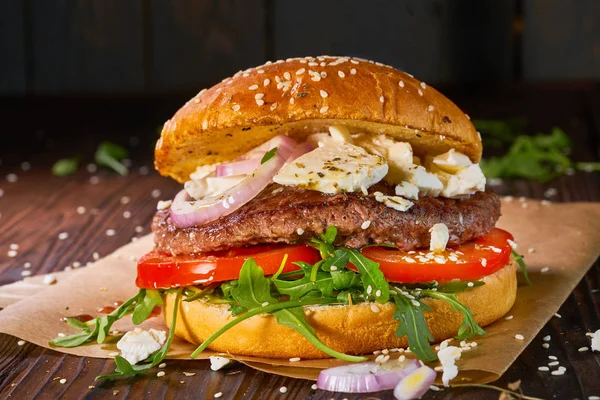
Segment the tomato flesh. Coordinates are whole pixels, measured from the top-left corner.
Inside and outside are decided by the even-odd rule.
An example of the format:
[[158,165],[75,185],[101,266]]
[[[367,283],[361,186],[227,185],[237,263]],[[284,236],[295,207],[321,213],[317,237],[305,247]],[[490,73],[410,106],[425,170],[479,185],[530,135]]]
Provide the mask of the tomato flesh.
[[194,285],[207,285],[211,283],[238,279],[243,263],[249,258],[253,258],[262,268],[266,275],[273,275],[279,269],[285,255],[289,255],[282,272],[289,272],[301,269],[292,262],[301,261],[313,264],[320,260],[319,252],[314,248],[304,245],[258,245],[245,248],[237,248],[225,251],[199,254],[192,256],[185,255],[174,256],[156,251],[152,251],[144,256],[138,261],[136,285],[141,288],[156,289],[165,289],[174,287]]
[[508,241],[513,240],[513,236],[506,231],[496,228],[474,241],[440,253],[433,253],[427,250],[419,250],[408,252],[382,247],[366,247],[361,251],[364,256],[379,263],[379,267],[388,281],[407,283],[419,283],[435,281],[446,282],[456,279],[463,280],[475,280],[494,273],[503,267],[508,263],[512,249]]

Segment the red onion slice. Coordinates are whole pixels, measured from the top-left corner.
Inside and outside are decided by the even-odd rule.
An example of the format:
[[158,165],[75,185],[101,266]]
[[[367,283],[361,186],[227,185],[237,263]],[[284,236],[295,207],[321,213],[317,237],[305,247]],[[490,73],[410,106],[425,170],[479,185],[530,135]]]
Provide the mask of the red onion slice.
[[250,174],[256,169],[260,166],[262,156],[259,158],[252,158],[245,160],[224,164],[219,165],[216,170],[216,176],[219,177],[239,175],[245,175]]
[[429,389],[435,380],[437,374],[434,370],[426,366],[423,366],[413,371],[408,375],[400,380],[394,390],[394,397],[398,400],[412,400],[421,398]]
[[402,362],[395,361],[391,361],[381,364],[373,362],[368,362],[348,365],[326,369],[320,372],[317,382],[317,387],[320,389],[334,392],[353,393],[368,393],[393,389],[397,385],[400,380],[419,368],[420,364],[417,360],[411,359],[407,359]]
[[297,146],[292,152],[288,158],[288,163],[313,150],[314,150],[314,146],[311,144],[307,142],[306,142]]
[[250,175],[237,185],[216,196],[207,197],[201,200],[193,201],[187,201],[181,196],[177,196],[170,209],[170,215],[173,222],[177,227],[184,228],[198,225],[202,225],[215,220],[236,210],[251,200],[269,184],[272,178],[284,164],[286,160],[278,151],[272,158],[258,167],[252,175]]

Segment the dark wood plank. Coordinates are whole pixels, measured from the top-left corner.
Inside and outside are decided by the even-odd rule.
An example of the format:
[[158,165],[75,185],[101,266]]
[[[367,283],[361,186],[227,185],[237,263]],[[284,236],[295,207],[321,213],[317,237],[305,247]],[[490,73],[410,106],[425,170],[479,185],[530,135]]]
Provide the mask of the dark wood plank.
[[31,0],[32,26],[32,39],[34,63],[34,89],[37,94],[68,93],[112,93],[141,91],[143,87],[142,0],[121,1],[117,0]]
[[559,0],[524,0],[523,61],[523,77],[528,80],[581,79],[596,79],[600,77],[600,43],[598,39],[600,32],[600,3],[594,0],[583,0],[572,2],[566,2]]
[[419,1],[371,2],[367,8],[363,1],[346,1],[342,4],[334,1],[311,0],[302,2],[301,8],[295,0],[275,1],[273,20],[276,58],[322,54],[358,56],[389,64],[409,72],[418,73],[418,77],[426,81],[443,82],[494,80],[503,80],[512,77],[512,50],[511,35],[513,12],[513,1],[498,2],[492,1],[469,2],[460,0],[443,2],[433,0]]
[[23,2],[19,0],[8,0],[1,3],[0,8],[0,54],[2,54],[2,61],[0,64],[0,95],[24,95],[26,90],[24,20]]
[[222,1],[212,0],[189,0],[174,2],[150,0],[152,53],[151,86],[153,90],[162,91],[188,90],[192,88],[201,89],[201,85],[214,84],[241,69],[260,64],[265,61],[265,0],[253,0],[249,1],[233,0]]
[[[151,164],[151,143],[156,137],[155,128],[182,103],[180,98],[169,101],[61,101],[22,103],[22,107],[12,106],[9,113],[1,102],[0,109],[7,128],[19,133],[9,150],[1,147],[0,186],[6,193],[0,199],[0,284],[20,279],[24,261],[31,261],[34,274],[60,270],[76,261],[84,263],[91,260],[93,251],[105,255],[126,243],[136,234],[135,225],[141,225],[147,233],[156,200],[150,194],[155,188],[162,191],[160,198],[171,197],[180,186],[156,174],[140,175],[139,167]],[[212,398],[216,392],[223,392],[223,398],[248,399],[312,398],[317,399],[364,399],[364,396],[311,391],[311,382],[274,376],[240,366],[226,372],[211,372],[207,361],[168,361],[164,377],[156,377],[156,370],[144,376],[115,382],[94,382],[94,376],[112,371],[112,361],[69,356],[29,344],[18,346],[16,338],[2,335],[0,339],[0,398],[30,399],[81,398]],[[544,398],[584,398],[600,394],[600,356],[589,352],[581,353],[576,350],[590,342],[583,334],[600,328],[600,264],[596,263],[559,311],[563,318],[552,319],[496,385],[504,387],[511,382],[521,380],[524,393]],[[475,118],[528,117],[531,132],[546,131],[553,125],[561,126],[575,139],[574,158],[585,160],[599,160],[597,149],[592,143],[599,137],[595,86],[541,86],[515,87],[481,87],[471,91],[447,88],[446,92]],[[90,173],[81,170],[75,177],[61,179],[49,176],[49,167],[56,158],[78,152],[85,158],[89,158],[98,142],[104,138],[127,144],[131,135],[140,138],[142,143],[132,148],[133,174],[125,178],[99,171],[100,185],[89,183]],[[599,174],[578,173],[544,185],[523,181],[507,182],[498,189],[505,194],[544,198],[544,189],[557,187],[556,201],[600,201]],[[427,399],[480,399],[497,398],[497,392],[481,389],[463,389],[426,394]],[[547,364],[549,354],[556,356],[567,369],[565,376],[553,376],[537,371],[538,366]],[[21,244],[17,258],[5,257],[10,242]],[[27,120],[43,121],[45,135],[37,142],[35,131],[41,127]],[[26,159],[33,165],[30,171],[20,171],[20,161]],[[20,178],[11,185],[3,177],[9,173],[16,173]],[[541,345],[546,334],[552,336],[550,349],[543,349]],[[58,232],[69,231],[69,237],[63,241],[57,239]],[[109,237],[104,234],[108,228],[117,229],[118,235]],[[391,393],[381,393],[374,398],[392,399]],[[87,210],[83,215],[76,212],[77,206],[85,206]],[[128,204],[121,204],[121,196],[131,197]],[[130,219],[123,218],[124,210],[133,213]],[[60,384],[56,377],[66,377],[67,384]],[[287,386],[286,396],[279,392],[280,386]],[[196,374],[186,378],[184,371]],[[89,212],[94,208],[99,209],[95,215]]]

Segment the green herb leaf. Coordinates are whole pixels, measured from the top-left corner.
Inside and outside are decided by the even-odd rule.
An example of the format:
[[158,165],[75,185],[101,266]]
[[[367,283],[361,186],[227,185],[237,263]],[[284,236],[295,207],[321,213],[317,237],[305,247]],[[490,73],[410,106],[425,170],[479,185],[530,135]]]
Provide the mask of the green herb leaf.
[[145,321],[150,315],[156,306],[159,306],[163,304],[162,298],[158,290],[141,289],[139,295],[142,300],[138,302],[134,310],[132,317],[132,322],[136,325],[138,325]]
[[579,170],[587,172],[599,172],[600,170],[600,162],[579,162],[575,164],[576,169]]
[[129,173],[128,169],[121,161],[128,156],[128,151],[123,147],[110,142],[105,141],[100,144],[95,154],[95,160],[98,165],[109,167],[121,175],[125,176]]
[[[450,281],[437,286],[439,292],[448,293],[454,293],[463,292],[463,291],[484,285],[484,281]],[[473,284],[473,286],[469,286],[469,283]]]
[[[379,264],[367,258],[355,249],[346,249],[349,256],[349,262],[353,264],[358,270],[361,276],[363,284],[365,288],[364,294],[366,299],[374,297],[377,302],[382,303],[386,303],[389,299],[389,285],[383,274],[379,268]],[[371,290],[368,289],[370,285]]]
[[430,344],[434,339],[429,329],[424,316],[424,311],[430,311],[430,308],[421,302],[419,306],[415,306],[412,301],[403,295],[391,295],[396,305],[396,310],[393,317],[399,322],[396,332],[396,336],[400,337],[407,336],[410,349],[420,360],[427,362],[433,361],[437,359],[436,355],[431,349]]
[[324,260],[322,266],[321,264],[321,269],[325,271],[331,271],[331,267],[334,266],[336,267],[338,271],[346,268],[346,264],[348,263],[349,259],[349,252],[343,249],[336,249],[331,256]]
[[256,263],[253,258],[248,258],[244,263],[240,271],[240,276],[238,282],[238,286],[231,290],[231,294],[234,300],[240,305],[248,309],[262,307],[264,303],[274,303],[278,301],[271,295],[271,284],[270,280],[264,277],[264,271]]
[[523,256],[519,254],[513,249],[512,254],[515,260],[518,264],[523,275],[528,285],[531,285],[532,283],[528,275],[528,271],[527,270],[526,265],[523,260]]
[[314,290],[318,290],[324,297],[331,297],[333,292],[333,283],[332,276],[329,274],[320,272],[316,274],[316,279],[312,281],[310,275],[305,275],[303,278],[295,280],[274,280],[273,282],[280,294],[291,296],[290,299],[298,299],[301,297]]
[[362,286],[361,282],[360,275],[356,273],[351,271],[346,270],[344,271],[331,271],[331,275],[333,287],[336,290],[343,290],[353,288],[359,288]]
[[89,326],[85,323],[75,318],[68,317],[66,320],[67,324],[72,327],[76,329],[82,330],[86,332],[90,332],[90,330]]
[[485,335],[486,333],[474,320],[470,309],[466,306],[459,302],[455,294],[451,293],[443,293],[438,291],[428,290],[423,290],[421,293],[422,295],[447,302],[451,306],[453,311],[460,311],[463,315],[463,321],[460,326],[456,338],[462,340],[478,335]]
[[312,238],[309,244],[319,250],[323,260],[326,260],[334,254],[335,249],[333,243],[337,235],[337,228],[334,226],[327,227],[325,232],[321,235],[319,239],[315,238]]
[[79,161],[77,158],[69,158],[67,159],[61,159],[55,162],[52,168],[52,174],[59,177],[71,175],[75,173],[78,169]]
[[275,147],[268,151],[267,151],[261,160],[261,165],[265,163],[274,157],[278,149],[279,148]]

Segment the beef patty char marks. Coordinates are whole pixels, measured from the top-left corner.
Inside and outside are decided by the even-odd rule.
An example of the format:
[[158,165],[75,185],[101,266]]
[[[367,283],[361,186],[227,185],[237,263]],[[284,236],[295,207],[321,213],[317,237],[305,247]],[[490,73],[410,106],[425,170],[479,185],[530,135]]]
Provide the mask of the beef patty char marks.
[[[465,199],[422,197],[406,212],[394,210],[375,200],[374,196],[354,193],[330,195],[306,189],[271,184],[255,198],[236,211],[219,219],[199,227],[179,228],[174,225],[167,210],[159,210],[154,217],[152,226],[155,236],[157,250],[175,255],[212,251],[263,243],[294,243],[308,240],[323,233],[328,226],[337,226],[338,236],[336,244],[356,248],[373,243],[390,243],[405,251],[429,247],[430,237],[429,229],[436,223],[443,223],[448,227],[450,235],[449,246],[455,246],[482,236],[493,228],[500,215],[500,200],[494,192],[479,192]],[[393,196],[393,187],[385,184],[379,184],[370,188],[370,192],[379,191]],[[367,229],[362,229],[364,222],[371,221]]]

